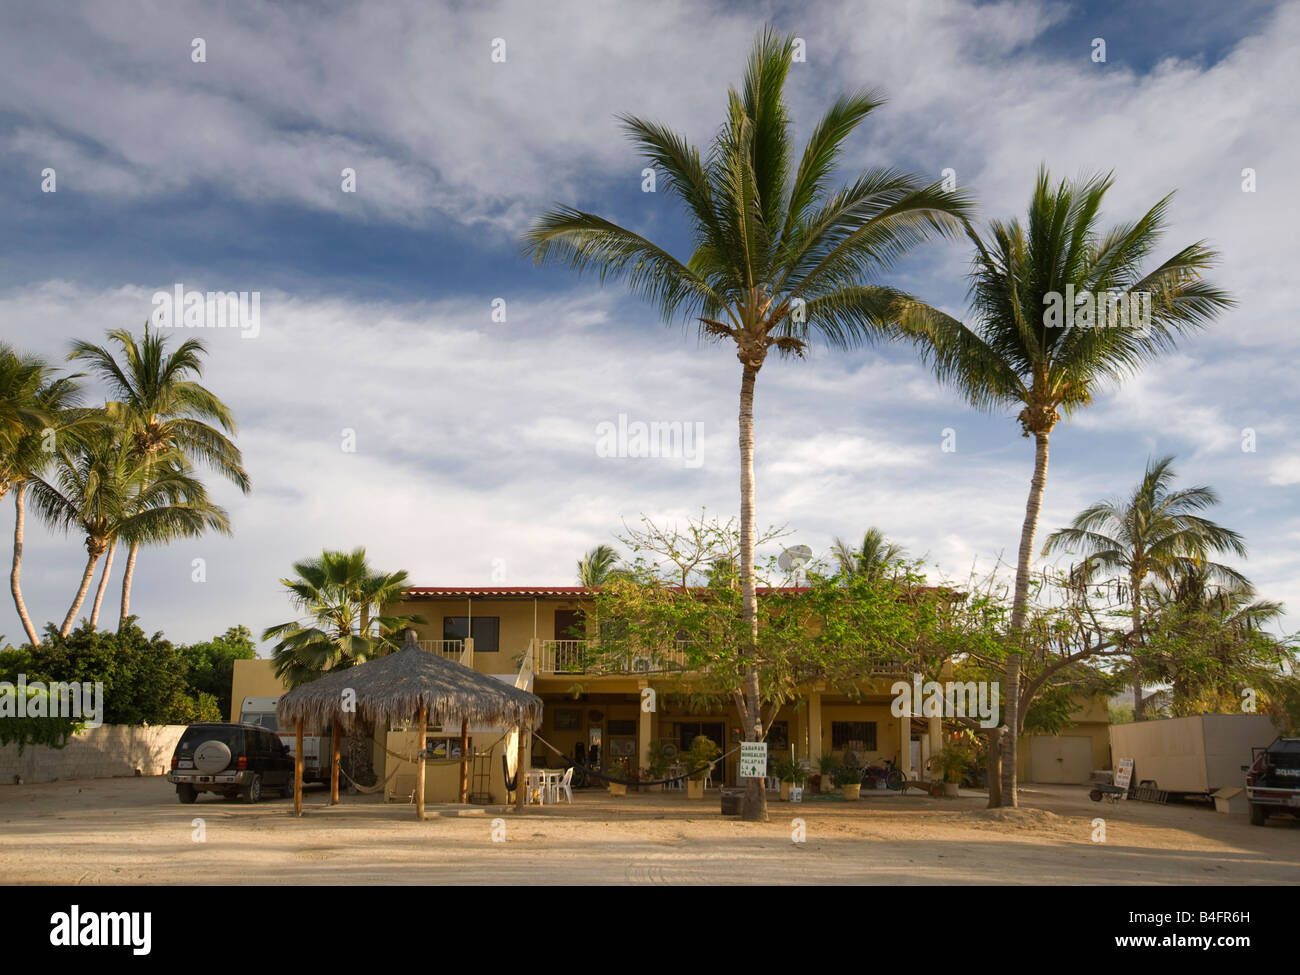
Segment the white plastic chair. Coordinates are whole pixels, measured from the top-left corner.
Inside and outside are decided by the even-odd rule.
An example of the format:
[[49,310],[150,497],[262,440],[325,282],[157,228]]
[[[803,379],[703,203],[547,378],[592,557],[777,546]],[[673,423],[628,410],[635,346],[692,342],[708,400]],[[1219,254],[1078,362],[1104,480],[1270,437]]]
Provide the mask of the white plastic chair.
[[558,804],[562,791],[570,805],[573,801],[571,783],[574,770],[571,765],[565,772],[562,778],[556,781],[553,786],[553,802]]
[[535,791],[537,798],[537,804],[541,805],[545,804],[547,791],[544,778],[536,769],[530,769],[527,773],[525,781],[525,804],[532,804]]

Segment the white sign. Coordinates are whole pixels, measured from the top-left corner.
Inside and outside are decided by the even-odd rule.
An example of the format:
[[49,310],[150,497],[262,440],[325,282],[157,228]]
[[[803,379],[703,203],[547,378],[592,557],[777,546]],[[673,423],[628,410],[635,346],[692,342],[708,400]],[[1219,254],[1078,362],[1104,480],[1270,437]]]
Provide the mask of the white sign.
[[1114,784],[1127,792],[1130,786],[1134,769],[1134,760],[1131,758],[1120,758],[1117,763],[1117,766],[1114,778]]
[[764,778],[767,774],[767,742],[742,742],[740,746],[740,756],[737,774],[738,778]]

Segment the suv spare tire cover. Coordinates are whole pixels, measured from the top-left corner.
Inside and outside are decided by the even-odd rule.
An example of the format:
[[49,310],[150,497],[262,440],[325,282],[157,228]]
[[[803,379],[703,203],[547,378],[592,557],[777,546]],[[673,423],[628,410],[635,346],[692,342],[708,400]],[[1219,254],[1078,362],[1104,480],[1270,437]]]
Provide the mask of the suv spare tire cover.
[[227,767],[231,759],[231,752],[229,747],[219,740],[209,740],[201,743],[194,751],[194,762],[196,769],[203,772],[210,773],[220,772]]

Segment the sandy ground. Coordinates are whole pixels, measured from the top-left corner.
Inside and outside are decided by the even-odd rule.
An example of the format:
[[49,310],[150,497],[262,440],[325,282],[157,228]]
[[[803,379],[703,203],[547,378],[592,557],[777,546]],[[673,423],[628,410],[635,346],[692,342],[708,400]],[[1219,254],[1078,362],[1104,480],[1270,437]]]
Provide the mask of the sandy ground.
[[[430,807],[427,821],[418,823],[410,805],[386,805],[374,797],[348,797],[331,809],[324,791],[308,791],[303,819],[292,816],[291,800],[270,799],[253,806],[208,795],[185,807],[162,778],[88,780],[0,787],[0,883],[111,884],[478,884],[778,883],[979,884],[1300,884],[1300,822],[1276,818],[1264,829],[1202,807],[1091,803],[1082,787],[1027,787],[1019,810],[986,810],[984,798],[934,799],[918,795],[870,795],[855,803],[815,800],[796,805],[772,801],[769,824],[748,824],[720,817],[716,793],[694,803],[676,794],[633,794],[621,799],[580,791],[573,806],[531,807],[521,816],[510,810]],[[1095,817],[1106,818],[1106,842],[1093,842]],[[793,843],[795,818],[804,820],[805,840]],[[202,818],[206,842],[196,842],[194,818]]]

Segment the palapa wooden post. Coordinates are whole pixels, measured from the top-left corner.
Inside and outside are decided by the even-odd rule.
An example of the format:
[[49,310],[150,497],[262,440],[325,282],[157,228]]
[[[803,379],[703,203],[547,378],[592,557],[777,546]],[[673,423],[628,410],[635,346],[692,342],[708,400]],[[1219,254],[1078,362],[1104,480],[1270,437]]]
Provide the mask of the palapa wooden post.
[[340,752],[341,730],[338,720],[333,723],[332,734],[331,785],[331,792],[330,801],[331,805],[339,803]]
[[468,801],[468,721],[466,717],[462,720],[461,737],[461,757],[459,781],[459,802],[463,804]]
[[304,749],[303,722],[300,717],[296,722],[295,734],[296,742],[294,770],[294,806],[296,815],[302,816],[303,784],[303,763]]
[[415,800],[417,819],[423,822],[425,806],[425,761],[422,753],[425,746],[427,718],[427,710],[426,706],[421,706],[418,713],[418,734],[416,758],[417,763]]
[[516,811],[522,812],[525,803],[527,763],[530,752],[530,747],[527,742],[527,732],[521,723],[519,730],[517,749],[516,776],[516,800],[515,805]]

